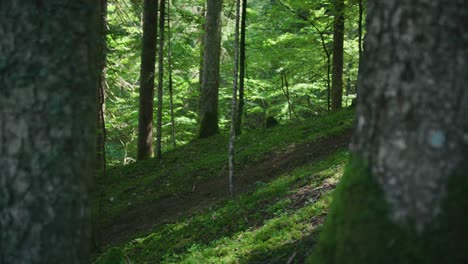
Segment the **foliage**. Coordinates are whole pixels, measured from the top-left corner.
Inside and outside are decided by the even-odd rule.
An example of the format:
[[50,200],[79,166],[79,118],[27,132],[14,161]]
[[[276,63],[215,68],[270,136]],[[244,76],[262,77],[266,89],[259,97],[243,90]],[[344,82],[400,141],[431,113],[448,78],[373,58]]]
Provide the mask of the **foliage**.
[[[332,33],[332,18],[329,1],[321,0],[296,1],[290,0],[274,0],[270,1],[250,0],[248,8],[247,35],[247,74],[245,95],[246,101],[244,124],[244,130],[263,128],[267,116],[273,116],[280,120],[289,119],[286,99],[281,89],[280,72],[286,71],[290,89],[292,103],[300,119],[316,115],[326,109],[327,88],[326,61],[319,32],[323,33],[325,45],[331,51]],[[109,164],[122,163],[126,164],[135,160],[138,111],[138,95],[141,40],[141,1],[133,0],[112,0],[109,4],[108,64],[107,77],[108,86],[106,103],[107,155]],[[200,69],[204,18],[204,0],[178,0],[173,2],[171,10],[172,24],[172,47],[174,78],[174,107],[176,119],[176,140],[179,145],[188,143],[195,137],[198,123],[198,102],[200,93],[199,74]],[[232,84],[234,1],[225,1],[223,24],[222,51],[219,104],[221,129],[226,131],[230,120],[230,103]],[[358,65],[356,3],[351,0],[347,7],[345,49],[345,70],[346,96],[345,105],[349,105],[354,96]],[[171,142],[168,85],[166,77],[163,112],[163,150],[172,149]]]

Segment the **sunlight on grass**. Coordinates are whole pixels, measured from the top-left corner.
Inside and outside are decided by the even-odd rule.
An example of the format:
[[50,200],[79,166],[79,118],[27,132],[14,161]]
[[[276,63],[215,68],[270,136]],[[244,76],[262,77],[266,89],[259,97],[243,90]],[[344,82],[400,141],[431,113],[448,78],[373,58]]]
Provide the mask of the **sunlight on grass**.
[[[294,259],[304,259],[315,242],[317,229],[321,226],[330,201],[329,189],[319,189],[324,186],[335,183],[341,175],[345,163],[348,157],[347,152],[339,151],[325,159],[297,168],[271,182],[260,185],[254,192],[242,194],[235,199],[226,201],[201,213],[175,223],[162,225],[155,228],[153,233],[143,238],[135,239],[122,247],[126,256],[134,263],[243,263],[259,261],[265,263],[284,263],[294,254]],[[309,190],[305,197],[298,195],[299,190]],[[102,256],[97,263],[105,263]]]

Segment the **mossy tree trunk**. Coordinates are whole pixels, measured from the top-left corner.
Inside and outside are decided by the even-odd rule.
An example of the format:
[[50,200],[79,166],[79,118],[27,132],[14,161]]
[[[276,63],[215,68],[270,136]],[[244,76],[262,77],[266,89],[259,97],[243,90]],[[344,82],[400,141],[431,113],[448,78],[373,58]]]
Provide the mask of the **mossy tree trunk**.
[[468,91],[465,86],[468,81],[468,32],[465,25],[468,18],[468,6],[462,1],[393,0],[389,1],[368,1],[368,28],[359,77],[357,119],[354,137],[351,146],[353,158],[335,194],[333,205],[319,243],[309,262],[315,263],[468,263],[468,228],[465,215],[468,210],[468,123]]
[[218,100],[219,82],[220,60],[221,36],[221,17],[223,2],[222,0],[207,0],[207,9],[205,31],[203,73],[200,107],[200,120],[199,137],[202,138],[208,137],[216,134],[219,132],[218,121]]
[[99,81],[100,61],[100,26],[99,1],[90,0],[65,2],[60,0],[32,1],[1,0],[0,6],[0,103],[0,263],[88,263],[91,243],[91,212],[89,206],[89,192],[96,165],[96,141],[97,89]]
[[343,64],[344,30],[344,0],[334,0],[334,16],[333,51],[333,65],[332,76],[331,99],[331,109],[336,110],[342,108],[343,86]]
[[140,81],[139,100],[138,142],[137,149],[137,160],[143,160],[153,156],[153,114],[154,106],[153,102],[154,98],[154,87],[156,54],[157,34],[157,26],[158,4],[157,0],[144,0],[143,13],[143,35],[141,59]]

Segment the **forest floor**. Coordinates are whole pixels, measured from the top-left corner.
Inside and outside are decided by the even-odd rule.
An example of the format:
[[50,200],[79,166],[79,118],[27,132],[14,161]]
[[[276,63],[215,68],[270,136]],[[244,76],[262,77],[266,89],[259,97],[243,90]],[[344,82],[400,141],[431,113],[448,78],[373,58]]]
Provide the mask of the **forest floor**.
[[[221,136],[210,140],[196,141],[166,154],[166,159],[161,162],[154,160],[111,169],[106,179],[99,182],[104,187],[99,198],[94,201],[101,215],[99,220],[100,244],[109,249],[98,259],[98,263],[113,263],[118,256],[134,263],[250,263],[301,263],[316,238],[311,236],[323,222],[330,198],[329,193],[335,186],[347,158],[346,148],[350,138],[352,111],[345,110],[337,113],[329,114],[299,123],[293,123],[270,129],[245,133],[238,140],[236,183],[237,198],[229,198],[227,180],[226,151],[226,137]],[[234,236],[249,236],[268,228],[268,223],[276,221],[290,227],[289,234],[283,234],[285,228],[277,228],[264,238],[256,234],[250,243],[238,238],[233,240]],[[281,239],[262,250],[256,251],[259,241],[268,240],[278,232]],[[225,248],[234,247],[234,254],[219,253],[221,243]],[[282,216],[291,219],[281,221]],[[294,240],[291,236],[299,235]]]
[[[104,245],[117,244],[124,242],[136,234],[150,230],[154,225],[173,222],[179,217],[187,212],[200,211],[229,196],[227,183],[228,175],[227,167],[217,176],[199,184],[194,184],[192,192],[176,194],[170,197],[135,208],[126,212],[123,216],[119,217],[110,225],[103,226],[101,230],[104,235],[102,242]],[[341,134],[303,145],[293,146],[285,152],[277,152],[273,153],[260,162],[250,165],[237,172],[236,190],[238,194],[255,189],[255,183],[260,182],[268,182],[285,173],[305,163],[309,163],[324,158],[340,149],[345,148],[349,141],[350,137],[350,131],[348,130]]]

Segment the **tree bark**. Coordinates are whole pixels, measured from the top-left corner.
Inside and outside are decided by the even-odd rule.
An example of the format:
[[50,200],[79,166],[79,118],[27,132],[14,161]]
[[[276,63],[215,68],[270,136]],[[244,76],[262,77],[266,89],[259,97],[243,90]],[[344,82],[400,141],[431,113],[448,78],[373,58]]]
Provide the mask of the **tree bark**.
[[96,166],[98,175],[104,175],[106,166],[105,143],[106,139],[105,120],[104,116],[105,110],[106,86],[106,70],[107,60],[106,62],[107,54],[107,38],[106,40],[107,32],[107,0],[100,0],[101,24],[101,71],[99,83],[97,91],[98,104],[97,115],[97,127],[96,160],[97,164]]
[[[203,21],[204,21],[200,26],[201,29],[199,39],[200,37],[199,64],[199,81],[198,79],[199,84],[200,94],[202,93],[203,88],[203,77],[204,57],[205,42],[206,28],[206,21],[202,20]],[[200,15],[203,19],[206,19],[206,2],[205,0],[203,8]],[[201,96],[200,98],[200,102],[201,102]],[[202,105],[200,103],[199,107]]]
[[230,194],[233,198],[235,195],[235,162],[235,135],[236,137],[235,128],[236,124],[237,104],[237,96],[239,73],[239,38],[240,24],[241,0],[236,0],[236,8],[235,29],[234,52],[234,60],[233,83],[232,103],[231,116],[230,138],[229,149],[229,186]]
[[[371,166],[373,174],[385,190],[388,200],[392,207],[392,218],[399,223],[406,223],[411,220],[419,228],[423,228],[437,213],[447,178],[461,162],[463,149],[467,143],[463,137],[467,132],[468,95],[466,91],[467,53],[466,39],[467,33],[462,26],[468,8],[455,2],[433,1],[428,6],[421,0],[417,1],[387,1],[382,5],[371,3],[369,7],[373,11],[369,27],[371,35],[367,40],[367,53],[361,68],[362,74],[359,79],[358,124],[353,144],[353,150],[364,156]],[[394,22],[388,30],[379,26],[389,19]],[[392,14],[376,13],[383,9],[399,11]],[[446,21],[434,27],[437,21]]]
[[331,109],[336,110],[342,108],[343,84],[343,54],[344,32],[344,0],[334,0],[334,10],[335,14],[334,19],[333,51],[333,72],[332,77],[331,100]]
[[203,69],[203,81],[200,105],[200,121],[199,138],[205,138],[216,134],[219,132],[218,121],[218,101],[219,79],[221,36],[221,17],[223,2],[222,0],[207,0],[207,7],[206,25],[205,40],[204,58]]
[[175,121],[174,111],[173,96],[173,86],[172,65],[172,47],[171,43],[172,37],[171,16],[171,0],[169,0],[168,3],[168,8],[167,12],[168,24],[168,63],[169,85],[169,90],[170,106],[171,124],[172,140],[172,144],[175,149],[176,146],[176,142]]
[[363,0],[358,0],[359,17],[358,20],[358,42],[359,60],[362,56],[362,55],[363,47],[362,49],[363,39],[363,12],[364,8],[363,4]]
[[138,135],[137,156],[137,160],[143,160],[153,156],[153,111],[154,89],[155,68],[156,56],[157,30],[157,25],[158,5],[157,0],[144,0],[143,15],[143,38],[141,60],[140,82],[139,99],[139,112]]
[[248,0],[243,0],[242,3],[240,35],[239,73],[239,97],[237,113],[236,120],[236,128],[235,126],[236,135],[240,135],[242,131],[242,126],[244,107],[244,90],[245,84],[246,62],[246,30],[247,8]]
[[158,92],[157,99],[158,97],[157,120],[157,125],[156,146],[156,158],[161,160],[162,156],[162,121],[163,95],[164,73],[164,42],[165,20],[165,8],[166,0],[160,0],[159,9],[160,12],[159,17],[159,51],[158,49],[159,54],[158,73]]
[[91,211],[89,205],[89,193],[96,165],[96,142],[97,88],[99,83],[101,34],[100,27],[99,1],[75,1],[64,4],[62,0],[34,1],[2,0],[0,6],[0,103],[0,263],[89,263],[91,236]]
[[311,263],[438,263],[468,263],[466,252],[468,245],[465,213],[468,209],[468,117],[468,91],[465,86],[468,81],[468,32],[465,27],[468,16],[468,6],[461,1],[392,0],[388,1],[368,1],[368,28],[358,82],[357,119],[355,131],[351,146],[353,157],[335,193],[335,198],[326,225],[312,259]]

